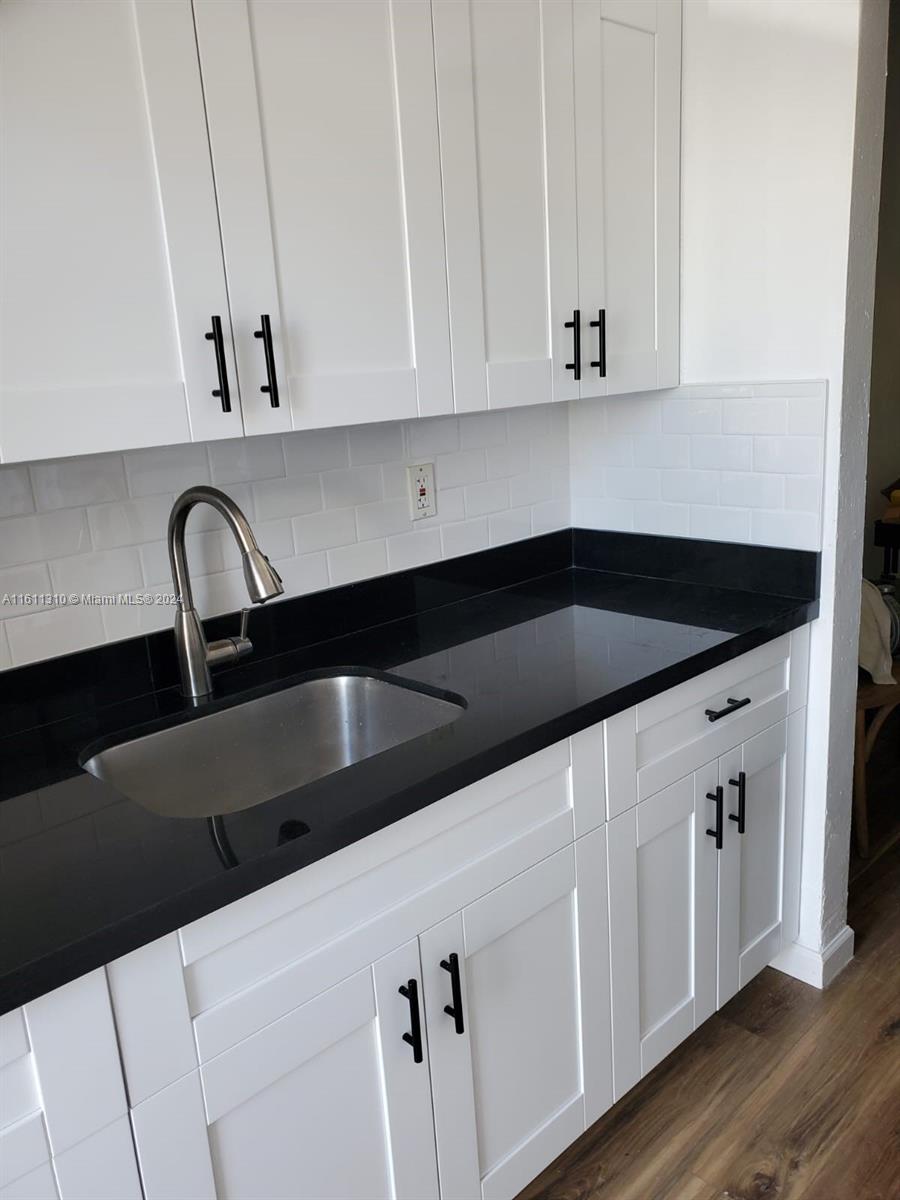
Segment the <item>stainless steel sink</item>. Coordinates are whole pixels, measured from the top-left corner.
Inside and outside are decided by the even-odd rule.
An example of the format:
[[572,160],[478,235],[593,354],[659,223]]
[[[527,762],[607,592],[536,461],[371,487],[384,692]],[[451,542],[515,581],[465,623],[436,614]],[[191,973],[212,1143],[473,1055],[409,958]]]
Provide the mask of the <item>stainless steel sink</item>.
[[466,703],[460,696],[374,672],[349,670],[311,678],[275,693],[269,694],[96,750],[89,746],[80,764],[88,771],[153,812],[169,817],[212,817],[250,808],[354,763],[449,724],[461,715]]

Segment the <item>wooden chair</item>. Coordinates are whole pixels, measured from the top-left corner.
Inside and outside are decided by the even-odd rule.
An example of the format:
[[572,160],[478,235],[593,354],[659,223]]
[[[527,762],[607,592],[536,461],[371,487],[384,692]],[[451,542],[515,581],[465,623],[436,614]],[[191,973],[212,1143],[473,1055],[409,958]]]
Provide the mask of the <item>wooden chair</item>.
[[[900,659],[894,659],[893,671],[896,684],[875,684],[870,680],[860,682],[857,693],[854,771],[854,819],[857,848],[861,857],[867,857],[869,852],[869,838],[866,781],[866,767],[877,739],[889,715],[900,703]],[[872,710],[877,710],[867,728],[866,713]]]

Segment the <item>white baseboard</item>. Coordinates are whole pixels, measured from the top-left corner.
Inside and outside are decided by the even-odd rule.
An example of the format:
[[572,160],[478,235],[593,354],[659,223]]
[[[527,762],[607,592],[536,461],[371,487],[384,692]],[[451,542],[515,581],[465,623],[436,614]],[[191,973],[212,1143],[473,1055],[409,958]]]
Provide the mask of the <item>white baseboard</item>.
[[853,958],[854,931],[846,924],[822,951],[817,952],[796,942],[785,946],[770,964],[774,968],[821,990],[827,988]]

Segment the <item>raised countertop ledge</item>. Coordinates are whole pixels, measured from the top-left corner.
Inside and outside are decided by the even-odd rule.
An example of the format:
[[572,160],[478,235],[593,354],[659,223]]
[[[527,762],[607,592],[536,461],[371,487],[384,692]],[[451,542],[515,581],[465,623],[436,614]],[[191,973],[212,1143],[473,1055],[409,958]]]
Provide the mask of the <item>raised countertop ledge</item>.
[[[279,689],[310,671],[349,665],[373,667],[463,695],[469,707],[454,723],[226,820],[227,836],[240,865],[224,868],[204,819],[171,819],[153,815],[78,768],[78,755],[89,743],[152,721],[187,719],[183,702],[171,686],[122,698],[120,679],[94,687],[96,705],[0,739],[0,901],[4,915],[0,953],[0,1011],[7,1011],[334,852],[510,764],[810,621],[818,611],[813,594],[816,555],[777,559],[791,552],[729,547],[726,553],[751,587],[787,577],[792,596],[683,581],[693,554],[699,579],[715,567],[715,543],[567,531],[466,559],[411,573],[411,589],[396,575],[384,581],[393,596],[440,595],[439,605],[268,657],[216,676],[219,703],[234,703],[250,691]],[[293,605],[297,621],[309,613],[309,598],[280,605],[281,643],[304,640],[288,626]],[[682,581],[626,573],[644,554],[662,572],[667,553]],[[330,594],[352,628],[347,592],[371,606],[378,582]],[[603,539],[616,572],[565,564],[566,550],[578,561],[603,561]],[[476,593],[470,579],[486,571],[495,590]],[[134,643],[122,643],[123,661],[136,656]],[[520,581],[499,587],[506,573]],[[548,562],[548,573],[526,577]],[[290,833],[305,826],[310,830],[291,840]]]

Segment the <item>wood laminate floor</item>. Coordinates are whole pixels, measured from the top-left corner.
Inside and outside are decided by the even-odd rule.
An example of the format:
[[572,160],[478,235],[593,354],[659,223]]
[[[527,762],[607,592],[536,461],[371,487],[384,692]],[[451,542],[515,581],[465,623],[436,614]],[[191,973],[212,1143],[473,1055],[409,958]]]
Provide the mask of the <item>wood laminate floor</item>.
[[769,968],[671,1055],[521,1193],[519,1200],[804,1200],[900,1200],[900,845],[896,844],[859,874],[852,887],[848,919],[856,934],[856,957],[824,994]]

